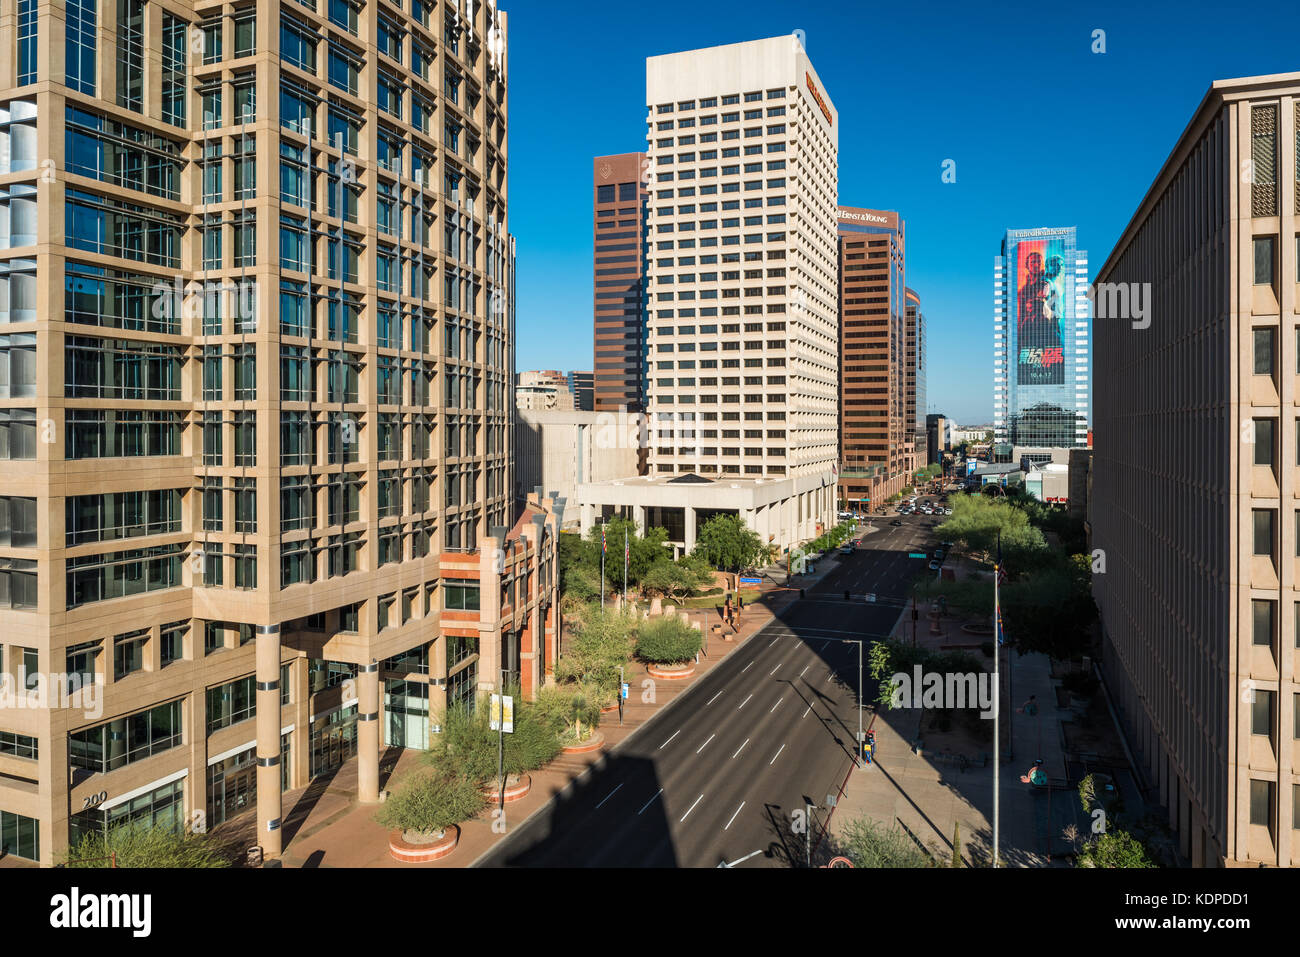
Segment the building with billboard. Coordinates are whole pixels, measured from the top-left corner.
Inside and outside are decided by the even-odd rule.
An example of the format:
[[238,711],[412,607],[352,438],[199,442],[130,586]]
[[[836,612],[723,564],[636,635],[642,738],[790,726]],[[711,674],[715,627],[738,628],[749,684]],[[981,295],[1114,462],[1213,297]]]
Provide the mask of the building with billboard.
[[994,267],[994,460],[1006,461],[1013,446],[1086,447],[1090,406],[1089,319],[1086,251],[1077,248],[1075,227],[1007,230]]
[[633,411],[643,411],[643,274],[645,262],[643,243],[647,202],[646,153],[637,152],[594,157],[593,166],[593,297],[594,371],[592,375],[592,405],[583,405],[581,397],[576,408],[615,412],[622,408]]
[[905,280],[905,224],[898,212],[839,206],[838,219],[840,356],[839,435],[841,469],[838,487],[839,498],[848,510],[871,510],[909,484],[915,438],[915,368],[907,355],[915,356],[917,342],[909,325]]

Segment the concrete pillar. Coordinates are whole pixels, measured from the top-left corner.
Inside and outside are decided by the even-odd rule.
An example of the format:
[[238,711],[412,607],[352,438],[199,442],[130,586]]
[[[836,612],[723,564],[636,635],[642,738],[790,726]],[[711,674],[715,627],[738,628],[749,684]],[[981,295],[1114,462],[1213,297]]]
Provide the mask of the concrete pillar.
[[594,523],[594,506],[588,503],[584,503],[580,505],[580,535],[585,540]]
[[694,508],[688,504],[684,509],[685,519],[685,551],[688,553],[694,549],[696,536],[696,516]]
[[377,662],[358,667],[358,713],[357,736],[358,758],[358,792],[360,803],[377,803],[379,799],[379,761],[380,741],[379,672]]
[[281,698],[280,679],[280,625],[257,626],[255,641],[256,731],[257,843],[261,845],[264,859],[279,858],[282,848],[281,821],[282,811],[280,733]]
[[632,515],[638,535],[644,536],[646,529],[646,506],[632,505]]

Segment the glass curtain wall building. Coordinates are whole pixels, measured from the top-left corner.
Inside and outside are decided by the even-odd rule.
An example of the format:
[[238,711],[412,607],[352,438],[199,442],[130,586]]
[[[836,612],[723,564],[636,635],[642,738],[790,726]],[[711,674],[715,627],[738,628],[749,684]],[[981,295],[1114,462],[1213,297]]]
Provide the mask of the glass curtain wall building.
[[1013,447],[1086,447],[1090,405],[1089,370],[1090,323],[1087,296],[1087,252],[1077,248],[1075,227],[1007,230],[994,267],[994,461],[1009,461]]

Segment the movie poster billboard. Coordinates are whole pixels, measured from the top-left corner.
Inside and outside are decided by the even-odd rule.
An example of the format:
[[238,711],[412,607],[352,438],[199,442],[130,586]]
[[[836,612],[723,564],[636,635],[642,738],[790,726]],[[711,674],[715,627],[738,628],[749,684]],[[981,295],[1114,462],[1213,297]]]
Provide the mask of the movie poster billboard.
[[1020,241],[1016,247],[1015,261],[1017,377],[1018,385],[1062,385],[1065,380],[1064,353],[1064,336],[1066,301],[1065,247],[1063,237]]

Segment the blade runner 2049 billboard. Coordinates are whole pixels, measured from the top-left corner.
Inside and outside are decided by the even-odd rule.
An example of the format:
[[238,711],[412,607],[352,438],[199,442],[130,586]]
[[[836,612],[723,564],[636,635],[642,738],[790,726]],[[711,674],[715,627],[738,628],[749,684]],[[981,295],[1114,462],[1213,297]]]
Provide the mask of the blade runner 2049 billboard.
[[1063,327],[1065,316],[1066,292],[1065,248],[1063,237],[1021,241],[1016,245],[1015,266],[1017,381],[1018,385],[1062,385],[1065,380]]

